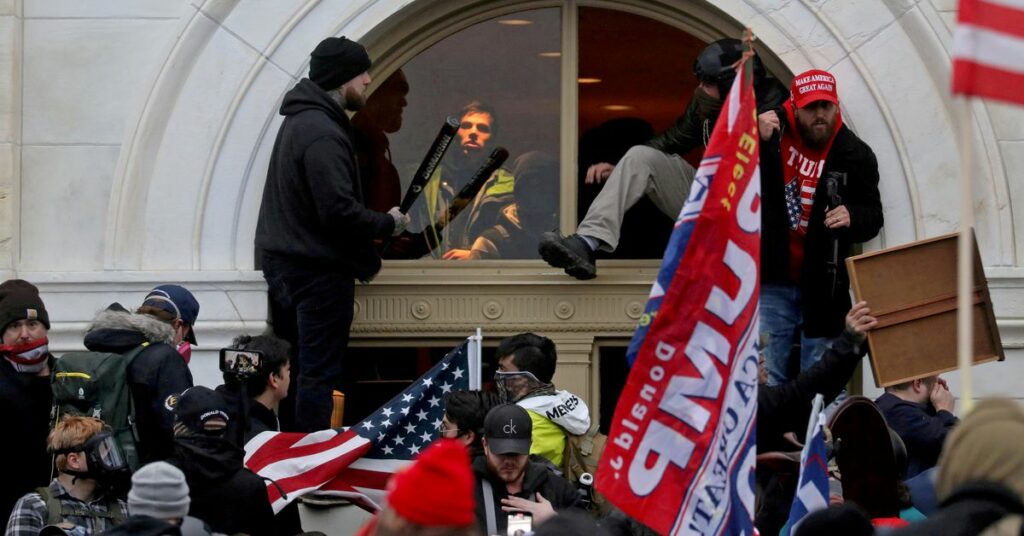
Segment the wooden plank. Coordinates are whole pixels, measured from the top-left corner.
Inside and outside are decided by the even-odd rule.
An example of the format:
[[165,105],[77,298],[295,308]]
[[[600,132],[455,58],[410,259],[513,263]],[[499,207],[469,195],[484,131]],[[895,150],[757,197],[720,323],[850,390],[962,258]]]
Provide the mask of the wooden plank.
[[[879,319],[879,326],[868,334],[870,358],[876,385],[884,387],[956,369],[957,234],[950,234],[848,258],[847,265],[856,301],[865,300]],[[975,241],[974,248],[974,364],[1005,359],[980,258]]]

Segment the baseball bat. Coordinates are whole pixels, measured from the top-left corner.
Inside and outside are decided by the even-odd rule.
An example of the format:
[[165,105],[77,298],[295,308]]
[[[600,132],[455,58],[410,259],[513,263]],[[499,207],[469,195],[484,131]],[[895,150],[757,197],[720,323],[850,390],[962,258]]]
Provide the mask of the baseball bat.
[[459,128],[459,120],[453,116],[448,116],[434,140],[430,146],[426,155],[420,164],[409,186],[406,191],[399,207],[403,214],[407,213],[418,198],[437,167]]
[[485,162],[478,168],[467,184],[463,186],[449,205],[448,209],[441,219],[422,232],[430,250],[436,248],[440,242],[439,237],[444,228],[459,215],[468,204],[476,197],[483,186],[495,171],[509,158],[509,151],[503,147],[496,147]]

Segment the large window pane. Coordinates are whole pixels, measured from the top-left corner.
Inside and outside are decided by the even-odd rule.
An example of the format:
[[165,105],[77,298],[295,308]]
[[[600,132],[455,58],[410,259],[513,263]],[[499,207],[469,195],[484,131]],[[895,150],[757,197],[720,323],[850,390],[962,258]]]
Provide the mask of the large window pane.
[[[602,185],[584,184],[587,167],[600,162],[616,163],[631,146],[645,143],[654,135],[667,129],[684,111],[695,91],[697,82],[693,74],[694,60],[706,44],[688,33],[652,19],[619,11],[596,8],[579,8],[579,162],[577,216],[581,221]],[[643,198],[625,215],[618,248],[611,258],[661,258],[674,220],[661,213],[649,199]],[[683,156],[693,164],[699,163],[700,153]]]
[[[452,115],[461,120],[460,130],[435,174],[410,212],[414,220],[407,234],[394,242],[386,258],[468,259],[537,259],[536,244],[540,233],[557,228],[559,200],[560,9],[554,8],[526,11],[481,22],[444,39],[415,57],[371,95],[366,107],[353,119],[361,131],[365,188],[373,208],[383,211],[397,204],[446,116]],[[457,195],[492,150],[500,145],[507,148],[511,155],[507,162],[483,184],[478,194],[459,204]],[[402,98],[408,106],[401,112]]]

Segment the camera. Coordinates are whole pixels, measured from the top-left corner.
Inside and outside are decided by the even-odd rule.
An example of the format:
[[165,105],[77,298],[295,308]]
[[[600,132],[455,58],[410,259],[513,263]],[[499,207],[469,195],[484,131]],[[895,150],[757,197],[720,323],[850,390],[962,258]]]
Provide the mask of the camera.
[[220,351],[219,368],[224,373],[229,373],[234,375],[240,379],[246,379],[259,373],[263,359],[261,352],[249,350],[242,350],[231,348],[222,348]]

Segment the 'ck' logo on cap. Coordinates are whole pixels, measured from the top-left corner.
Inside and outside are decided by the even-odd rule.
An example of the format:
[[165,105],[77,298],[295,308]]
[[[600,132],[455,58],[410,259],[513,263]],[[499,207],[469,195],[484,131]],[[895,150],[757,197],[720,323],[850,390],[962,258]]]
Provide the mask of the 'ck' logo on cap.
[[503,433],[510,435],[517,434],[516,426],[511,418],[509,423],[503,426]]

